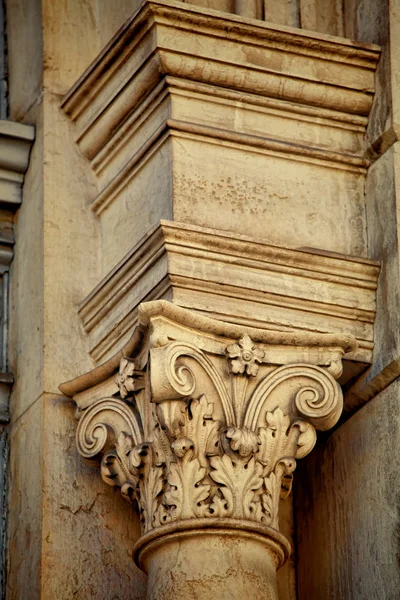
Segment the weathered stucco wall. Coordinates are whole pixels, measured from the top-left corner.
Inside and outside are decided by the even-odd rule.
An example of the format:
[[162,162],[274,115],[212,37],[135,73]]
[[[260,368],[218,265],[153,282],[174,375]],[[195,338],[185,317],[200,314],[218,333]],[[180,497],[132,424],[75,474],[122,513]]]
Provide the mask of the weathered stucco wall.
[[137,532],[137,519],[128,505],[116,494],[104,492],[103,485],[91,468],[80,461],[74,448],[74,409],[60,398],[58,387],[61,379],[71,377],[82,362],[92,367],[76,312],[84,287],[88,293],[97,280],[97,233],[94,215],[85,209],[88,194],[96,185],[83,157],[77,151],[70,134],[70,125],[59,107],[61,97],[98,52],[112,32],[103,30],[103,26],[117,28],[127,16],[125,2],[119,19],[113,2],[113,22],[109,20],[109,3],[11,1],[7,3],[10,67],[10,118],[36,125],[36,141],[25,183],[23,204],[15,222],[16,244],[12,269],[10,355],[10,367],[16,377],[11,400],[7,599],[63,598],[143,598],[143,578],[125,549],[132,546]]
[[[139,2],[99,0],[7,0],[10,83],[10,118],[36,125],[36,140],[24,189],[24,202],[15,221],[16,245],[12,269],[10,353],[10,367],[16,378],[11,404],[7,599],[19,600],[144,598],[145,576],[135,567],[128,552],[139,534],[138,521],[132,508],[101,481],[96,470],[83,463],[76,453],[74,407],[59,394],[58,384],[94,367],[89,340],[79,313],[80,304],[161,216],[258,237],[268,243],[296,248],[305,246],[381,260],[383,268],[378,295],[377,347],[372,374],[398,355],[397,319],[399,299],[397,196],[398,151],[396,144],[398,97],[388,84],[396,79],[396,2],[392,2],[392,17],[377,11],[377,3],[353,0],[345,2],[345,14],[337,10],[337,2],[307,1],[280,3],[253,4],[272,22],[383,44],[385,53],[378,72],[378,93],[368,131],[369,152],[375,160],[366,177],[362,141],[368,110],[356,115],[342,113],[312,105],[309,114],[303,114],[303,97],[282,98],[279,107],[271,97],[259,105],[251,89],[237,89],[227,98],[216,94],[214,111],[208,114],[210,96],[207,87],[184,92],[191,101],[175,105],[182,121],[195,115],[201,128],[196,133],[182,132],[164,146],[152,168],[144,169],[100,216],[91,205],[130,157],[130,148],[121,151],[121,162],[107,167],[97,176],[90,158],[78,146],[76,125],[61,107],[62,99],[137,6]],[[388,594],[395,579],[393,556],[394,499],[389,495],[392,458],[388,455],[396,442],[396,383],[338,429],[298,473],[297,514],[300,598],[365,598],[368,590],[381,590],[376,565],[383,565],[380,573],[388,573]],[[265,151],[256,144],[273,130],[277,140],[293,146],[302,142],[315,153],[309,163],[293,160],[293,149],[283,157],[282,145]],[[192,4],[232,12],[245,3],[197,1]],[[294,593],[293,563],[288,565],[281,597],[292,598]],[[233,131],[248,135],[245,141],[225,137]],[[287,116],[292,100],[299,100],[300,108]],[[110,123],[111,137],[125,121]],[[207,127],[219,130],[210,145]],[[386,24],[390,21],[393,43],[389,46]],[[327,155],[333,138],[338,155]],[[257,55],[246,64],[258,71]],[[286,524],[290,535],[290,506],[288,502]],[[373,517],[380,504],[384,507],[378,519]]]
[[365,406],[338,428],[316,452],[300,465],[296,491],[296,526],[299,556],[298,571],[298,593],[300,599],[341,598],[364,599],[397,598],[400,585],[399,552],[399,504],[398,487],[400,430],[399,403],[400,393],[399,374],[399,307],[400,303],[399,256],[399,150],[398,133],[400,88],[398,82],[399,40],[398,29],[400,2],[372,2],[357,2],[354,35],[360,39],[381,44],[383,51],[377,74],[377,91],[369,122],[366,144],[372,163],[368,170],[365,189],[369,256],[382,262],[377,297],[377,316],[375,326],[375,344],[373,364],[362,381],[355,386],[361,405],[383,387],[388,386]]
[[298,466],[295,509],[296,513],[298,553],[298,600],[318,600],[322,598],[339,598],[357,600],[369,599],[376,600],[397,598],[400,583],[399,560],[399,533],[400,503],[398,483],[400,464],[400,417],[399,412],[400,382],[396,381],[332,434],[327,441],[322,442],[310,457]]

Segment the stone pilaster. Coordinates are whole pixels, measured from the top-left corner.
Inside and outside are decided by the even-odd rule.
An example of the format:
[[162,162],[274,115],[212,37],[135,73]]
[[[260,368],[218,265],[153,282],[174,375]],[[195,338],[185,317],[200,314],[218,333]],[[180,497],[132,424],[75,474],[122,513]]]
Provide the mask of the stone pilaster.
[[214,321],[161,300],[140,305],[139,326],[130,343],[129,356],[115,357],[89,374],[60,386],[64,394],[73,396],[78,406],[77,448],[88,461],[100,461],[102,479],[111,486],[120,486],[122,495],[140,512],[142,533],[133,550],[134,561],[149,575],[148,598],[189,598],[195,584],[197,599],[229,593],[232,598],[255,597],[277,598],[276,572],[291,552],[289,543],[279,531],[279,504],[281,496],[289,493],[296,461],[309,453],[316,442],[316,430],[328,430],[337,422],[342,410],[342,392],[336,380],[341,374],[341,361],[345,352],[355,350],[352,336],[270,332]]

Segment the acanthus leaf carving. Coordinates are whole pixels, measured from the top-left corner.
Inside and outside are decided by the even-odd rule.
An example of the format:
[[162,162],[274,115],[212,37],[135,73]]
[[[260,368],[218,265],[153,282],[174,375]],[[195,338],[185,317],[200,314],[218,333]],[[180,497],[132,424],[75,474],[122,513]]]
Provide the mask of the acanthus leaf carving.
[[166,432],[166,428],[162,425],[162,421],[157,416],[157,411],[154,404],[152,407],[152,422],[153,426],[152,430],[153,440],[153,446],[157,464],[160,465],[164,464],[168,468],[170,464],[174,459],[174,454],[170,444],[170,440]]
[[171,514],[173,520],[204,516],[208,507],[203,503],[209,497],[210,485],[203,483],[204,478],[206,474],[206,469],[200,466],[199,460],[193,456],[193,448],[191,448],[176,462],[171,464],[167,479],[170,489],[165,494],[165,501],[166,505],[172,508]]
[[261,464],[252,457],[248,462],[238,461],[235,463],[229,455],[211,457],[210,462],[213,469],[210,474],[213,480],[219,484],[219,489],[226,502],[226,512],[224,516],[235,518],[241,518],[252,519],[256,506],[254,501],[255,497],[255,491],[261,488],[263,484]]
[[235,455],[240,457],[245,458],[257,453],[260,443],[261,443],[260,438],[257,434],[245,428],[230,427],[225,431],[224,437],[229,443],[223,443],[223,449],[230,455],[232,450]]
[[165,474],[163,465],[157,465],[155,459],[153,446],[149,445],[144,445],[141,454],[142,459],[139,467],[138,490],[138,501],[141,524],[144,532],[150,531],[154,526],[155,520],[162,518],[159,512],[159,508],[164,486],[164,480]]
[[312,450],[316,440],[316,428],[325,429],[340,415],[342,398],[340,389],[329,371],[329,360],[326,368],[304,363],[282,365],[264,364],[266,352],[245,333],[235,343],[218,345],[208,352],[206,339],[199,348],[194,344],[174,339],[169,333],[163,337],[164,343],[150,348],[149,361],[142,370],[136,369],[134,359],[122,358],[117,382],[121,396],[97,401],[82,414],[77,433],[78,450],[89,460],[102,457],[102,477],[109,485],[120,486],[123,496],[138,505],[143,532],[148,532],[169,522],[205,517],[243,519],[279,528],[279,499],[289,493],[297,459],[302,458]]
[[192,399],[187,402],[185,413],[185,418],[181,430],[181,434],[193,440],[195,454],[202,466],[207,468],[207,457],[212,455],[218,453],[220,422],[213,418],[213,404],[208,401],[204,394],[197,399]]
[[284,414],[281,408],[277,407],[273,412],[268,412],[266,416],[266,427],[261,427],[257,430],[260,441],[259,449],[257,455],[258,460],[271,472],[279,460],[284,456],[292,456],[295,458],[301,458],[310,452],[314,446],[316,441],[316,435],[315,428],[310,424],[304,421],[298,420],[292,422],[289,416]]
[[291,483],[291,477],[296,465],[294,458],[282,458],[277,463],[274,470],[269,475],[264,478],[264,486],[265,492],[262,496],[262,502],[264,513],[261,517],[261,520],[267,524],[277,529],[279,526],[279,499],[291,490],[285,484],[283,487],[283,482],[287,483],[287,478],[290,478]]
[[118,450],[116,449],[105,454],[101,463],[101,475],[103,480],[110,485],[120,487],[122,496],[128,501],[133,502],[136,498],[136,490],[138,482],[138,474],[134,472],[130,472],[127,457],[120,454]]

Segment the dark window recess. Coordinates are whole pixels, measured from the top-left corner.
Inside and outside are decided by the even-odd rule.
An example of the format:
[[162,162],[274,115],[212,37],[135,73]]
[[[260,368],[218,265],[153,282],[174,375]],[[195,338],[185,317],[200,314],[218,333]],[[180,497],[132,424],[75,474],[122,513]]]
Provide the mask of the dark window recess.
[[0,429],[0,596],[1,600],[5,600],[6,566],[6,536],[7,532],[6,525],[6,514],[7,506],[6,502],[7,488],[7,472],[6,468],[8,459],[8,439],[7,430],[3,425]]

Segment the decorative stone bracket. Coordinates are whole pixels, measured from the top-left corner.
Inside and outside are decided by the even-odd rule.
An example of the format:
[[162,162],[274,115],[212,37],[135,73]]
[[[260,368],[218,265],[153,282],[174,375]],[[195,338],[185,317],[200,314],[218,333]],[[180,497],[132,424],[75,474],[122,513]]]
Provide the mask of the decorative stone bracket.
[[[61,386],[62,392],[73,397],[80,408],[76,447],[86,460],[100,460],[102,479],[111,486],[119,486],[123,496],[137,507],[140,514],[142,534],[134,549],[135,562],[149,574],[149,598],[191,598],[187,570],[204,559],[203,551],[208,554],[204,598],[210,593],[226,593],[232,587],[231,597],[236,598],[263,589],[263,597],[277,598],[276,569],[286,560],[290,545],[279,532],[279,498],[289,492],[296,461],[310,453],[316,441],[316,430],[328,430],[337,422],[342,410],[342,392],[336,380],[340,375],[343,354],[354,349],[355,340],[347,336],[268,332],[215,321],[162,301],[140,305],[139,327],[129,347],[131,356],[121,356],[118,375],[113,374],[116,358],[89,374]],[[253,578],[239,576],[249,568],[253,571]],[[189,560],[192,566],[181,566]],[[224,583],[218,583],[222,572]]]

